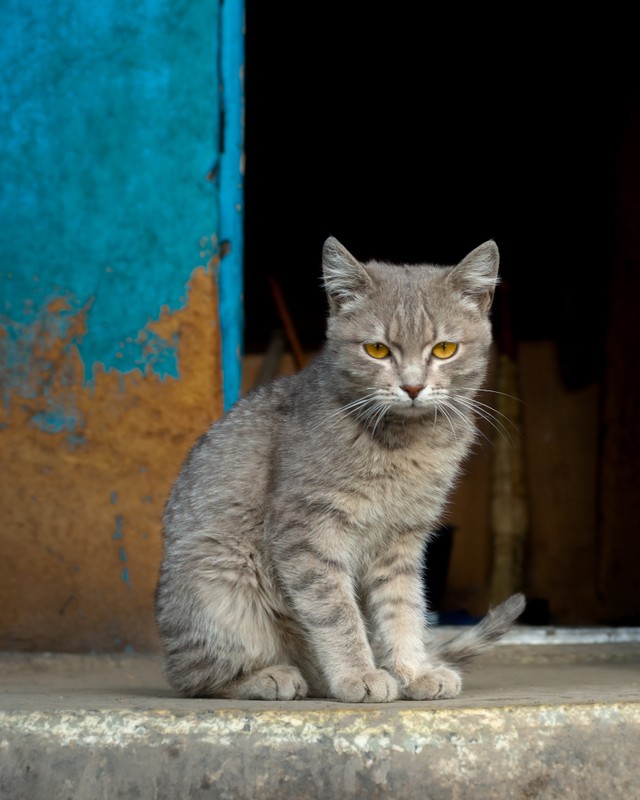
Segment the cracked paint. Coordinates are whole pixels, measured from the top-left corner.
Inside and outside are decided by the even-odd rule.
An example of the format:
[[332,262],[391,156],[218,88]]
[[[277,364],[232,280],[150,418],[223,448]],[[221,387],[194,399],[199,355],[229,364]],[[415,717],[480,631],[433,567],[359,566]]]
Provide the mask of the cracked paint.
[[[3,558],[0,562],[1,648],[44,650],[112,650],[114,637],[143,649],[156,647],[152,602],[161,548],[160,524],[163,505],[177,470],[192,443],[222,411],[219,328],[215,323],[216,283],[212,267],[198,267],[188,283],[186,307],[174,312],[166,310],[151,324],[157,336],[176,339],[181,378],[163,377],[151,370],[135,369],[126,374],[97,367],[92,383],[84,381],[84,366],[76,347],[52,341],[47,356],[56,367],[49,374],[49,395],[13,396],[0,409],[2,429],[0,506],[3,510]],[[78,446],[65,426],[52,431],[33,424],[34,416],[48,406],[64,408],[70,391],[77,414],[82,416],[84,445]],[[41,555],[46,549],[61,554],[61,559],[43,561]],[[75,376],[73,385],[57,379],[59,374]],[[81,330],[81,322],[65,331]],[[128,588],[126,592],[114,590],[117,585]],[[31,565],[27,580],[24,566]]]
[[[0,563],[0,648],[36,650],[70,650],[157,647],[152,604],[161,548],[161,513],[169,488],[190,445],[237,395],[239,360],[234,356],[241,330],[241,211],[242,85],[222,78],[243,54],[242,0],[221,4],[200,0],[170,4],[152,0],[136,8],[124,0],[110,0],[88,7],[79,0],[44,0],[18,9],[11,3],[0,8],[0,21],[9,35],[0,60],[6,80],[0,103],[0,155],[3,165],[0,238],[0,491],[2,559]],[[218,244],[221,238],[234,243],[222,269]],[[234,347],[226,389],[222,339],[226,350]],[[221,130],[221,103],[225,105],[225,130]],[[221,296],[228,332],[221,324]],[[220,168],[207,180],[212,163]]]

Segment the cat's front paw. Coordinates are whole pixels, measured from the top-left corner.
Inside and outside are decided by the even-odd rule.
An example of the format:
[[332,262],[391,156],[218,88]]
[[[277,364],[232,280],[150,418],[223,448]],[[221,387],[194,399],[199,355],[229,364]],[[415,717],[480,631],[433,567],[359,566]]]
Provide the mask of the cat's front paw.
[[449,699],[458,696],[462,687],[461,675],[456,671],[447,667],[441,666],[433,668],[416,678],[403,688],[403,696],[408,699],[418,700]]
[[363,702],[388,702],[398,699],[400,693],[397,681],[390,673],[382,669],[375,669],[360,675],[347,677],[334,687],[333,693],[336,698],[344,702],[358,703]]

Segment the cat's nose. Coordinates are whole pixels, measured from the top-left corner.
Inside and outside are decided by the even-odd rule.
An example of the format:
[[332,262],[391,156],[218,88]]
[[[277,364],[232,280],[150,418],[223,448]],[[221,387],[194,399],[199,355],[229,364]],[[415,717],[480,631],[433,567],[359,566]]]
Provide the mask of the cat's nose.
[[415,399],[420,392],[425,387],[422,385],[402,385],[400,388],[406,392],[410,397],[411,399]]

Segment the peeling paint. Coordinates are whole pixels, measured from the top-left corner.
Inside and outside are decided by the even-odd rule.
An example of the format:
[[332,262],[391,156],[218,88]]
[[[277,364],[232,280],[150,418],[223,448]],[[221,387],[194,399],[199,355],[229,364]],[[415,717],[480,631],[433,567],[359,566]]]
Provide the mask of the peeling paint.
[[[108,0],[87,6],[79,0],[44,0],[34,4],[1,4],[0,22],[7,35],[0,59],[5,82],[0,98],[0,156],[3,166],[0,238],[0,470],[1,474],[0,646],[9,649],[111,649],[117,637],[120,647],[156,648],[153,596],[159,562],[162,507],[177,470],[192,443],[239,393],[237,346],[242,337],[241,280],[242,228],[240,156],[242,145],[242,83],[228,72],[243,60],[242,0],[217,3],[202,0],[168,5],[160,0],[134,5],[123,0]],[[219,241],[231,243],[221,279]],[[225,153],[219,151],[222,103],[225,107]]]
[[124,567],[123,567],[121,571],[121,575],[123,583],[124,583],[127,588],[131,588],[131,584],[130,581],[128,568]]
[[[0,251],[4,267],[0,273],[0,363],[3,369],[3,405],[17,397],[42,397],[45,407],[34,412],[33,426],[51,433],[80,430],[84,424],[73,404],[73,392],[79,381],[92,386],[100,373],[154,373],[162,379],[181,377],[176,335],[159,333],[154,322],[185,307],[188,277],[197,263],[217,263],[219,186],[205,180],[206,167],[217,155],[220,116],[218,38],[221,12],[218,5],[199,0],[170,10],[157,0],[136,11],[124,0],[104,0],[100,12],[75,0],[44,1],[15,11],[11,5],[0,12],[3,28],[12,34],[0,57],[6,81],[0,104],[2,177]],[[61,360],[70,371],[60,372]]]
[[[2,396],[5,412],[10,415],[12,404],[36,399],[38,403],[34,408],[30,424],[48,433],[76,433],[70,443],[77,448],[85,443],[81,433],[85,425],[85,416],[76,403],[76,392],[79,386],[95,387],[96,376],[107,371],[103,362],[96,361],[88,369],[82,357],[81,342],[87,331],[87,314],[91,301],[74,314],[66,314],[64,319],[60,318],[61,309],[71,308],[65,299],[59,298],[59,302],[49,301],[44,313],[28,325],[9,323],[4,330],[7,335],[0,339],[0,362],[7,366],[2,385]],[[135,372],[145,375],[153,373],[162,380],[180,377],[178,363],[179,332],[171,321],[176,316],[165,306],[157,318],[148,322],[146,328],[138,334],[135,341],[119,342],[114,358],[121,359],[117,371],[123,374]],[[120,392],[124,391],[124,385],[121,381],[118,386]]]
[[[178,342],[178,358],[183,367],[179,380],[137,370],[126,375],[98,369],[93,386],[81,381],[82,364],[73,348],[62,351],[60,369],[77,372],[78,382],[74,389],[75,406],[84,417],[82,449],[68,447],[68,431],[46,432],[32,425],[33,414],[42,406],[42,397],[22,398],[0,408],[0,421],[4,422],[0,455],[3,558],[0,562],[0,649],[69,650],[92,648],[98,651],[113,649],[113,635],[142,649],[157,648],[153,609],[153,595],[160,557],[162,508],[174,477],[191,444],[222,411],[219,330],[210,324],[217,302],[215,281],[206,269],[196,269],[188,286],[186,306],[175,313],[165,312],[156,323],[159,335],[176,331]],[[39,556],[48,549],[61,557],[46,563]],[[61,616],[57,611],[72,594],[76,599]],[[78,570],[69,570],[67,560],[72,559]],[[126,563],[121,562],[121,546],[125,547]],[[70,368],[63,359],[75,361]]]

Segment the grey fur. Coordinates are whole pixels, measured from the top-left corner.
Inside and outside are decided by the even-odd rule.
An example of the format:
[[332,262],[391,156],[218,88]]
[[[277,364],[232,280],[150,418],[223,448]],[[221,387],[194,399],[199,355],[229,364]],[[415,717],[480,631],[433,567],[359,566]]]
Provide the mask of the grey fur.
[[[437,524],[476,434],[475,415],[487,410],[474,399],[485,378],[491,342],[490,308],[498,272],[498,248],[492,240],[484,243],[455,266],[405,265],[357,261],[336,239],[328,238],[323,249],[323,274],[330,309],[325,347],[303,371],[254,390],[211,427],[192,448],[171,491],[164,515],[164,551],[156,595],[156,611],[169,681],[183,695],[240,698],[291,699],[312,695],[350,702],[453,697],[461,690],[460,665],[501,637],[523,609],[520,595],[493,610],[482,623],[440,649],[430,640],[422,580],[424,543]],[[431,350],[442,341],[459,344],[453,357],[439,360]],[[379,342],[391,348],[387,358],[373,358],[364,347]]]

